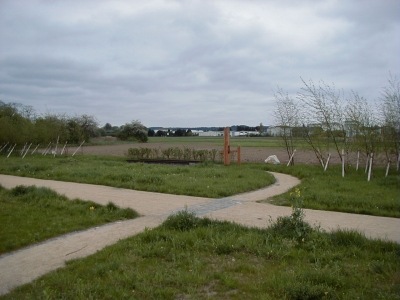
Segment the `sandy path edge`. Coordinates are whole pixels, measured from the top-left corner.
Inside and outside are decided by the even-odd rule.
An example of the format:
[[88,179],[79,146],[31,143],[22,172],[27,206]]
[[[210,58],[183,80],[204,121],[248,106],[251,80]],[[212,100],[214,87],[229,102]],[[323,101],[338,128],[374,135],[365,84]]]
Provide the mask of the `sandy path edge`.
[[[136,234],[142,231],[147,227],[152,228],[158,226],[167,217],[170,212],[201,204],[206,205],[213,211],[205,215],[212,218],[231,221],[248,226],[265,227],[269,225],[269,218],[273,220],[282,215],[290,215],[292,209],[264,203],[255,203],[254,201],[265,199],[284,192],[301,182],[297,178],[284,174],[272,173],[278,181],[269,187],[256,191],[232,196],[227,198],[237,201],[237,205],[222,209],[212,209],[216,199],[182,196],[143,192],[95,185],[44,180],[4,175],[0,174],[0,184],[7,189],[23,184],[49,187],[59,193],[65,195],[70,199],[79,198],[105,204],[110,200],[120,207],[131,207],[146,216],[137,219],[114,223],[67,235],[5,255],[0,256],[0,294],[5,294],[15,287],[29,282],[48,272],[64,266],[65,261],[90,255],[119,240]],[[323,211],[305,210],[306,220],[312,224],[316,224],[327,230],[335,229],[339,227],[358,230],[364,232],[368,237],[392,240],[400,243],[400,219],[367,216]]]

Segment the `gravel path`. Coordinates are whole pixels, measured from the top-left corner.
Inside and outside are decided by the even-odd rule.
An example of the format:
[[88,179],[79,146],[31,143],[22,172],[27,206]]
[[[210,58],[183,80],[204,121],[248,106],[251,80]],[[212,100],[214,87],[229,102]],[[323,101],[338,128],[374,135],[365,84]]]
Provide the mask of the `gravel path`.
[[[0,256],[0,294],[5,294],[13,288],[31,281],[48,272],[64,266],[65,261],[90,255],[103,248],[142,231],[146,228],[156,227],[172,213],[182,210],[186,207],[200,216],[205,216],[215,219],[231,221],[248,226],[261,227],[267,227],[270,219],[274,220],[279,216],[291,214],[291,208],[256,202],[284,192],[300,183],[298,179],[288,175],[270,172],[276,177],[277,181],[274,185],[257,191],[241,194],[221,199],[213,199],[137,191],[96,185],[53,181],[19,177],[0,174],[0,184],[6,188],[12,188],[18,185],[32,185],[48,187],[71,199],[76,198],[93,201],[104,205],[111,201],[121,207],[129,207],[139,212],[143,217],[132,220],[117,222],[78,232],[72,233],[37,244],[20,250]],[[353,229],[363,232],[367,237],[386,239],[400,243],[400,219],[369,216],[343,213],[311,210],[305,209],[306,221],[327,230],[342,228]]]

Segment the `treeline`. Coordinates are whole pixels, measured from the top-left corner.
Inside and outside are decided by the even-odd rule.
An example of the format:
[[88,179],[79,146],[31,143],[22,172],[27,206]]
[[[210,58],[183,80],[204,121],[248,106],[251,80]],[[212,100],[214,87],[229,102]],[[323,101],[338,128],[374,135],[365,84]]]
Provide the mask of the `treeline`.
[[10,146],[15,145],[19,148],[27,143],[38,144],[44,146],[49,143],[59,143],[78,144],[84,141],[89,142],[90,138],[109,135],[115,136],[121,140],[129,140],[143,142],[148,141],[148,134],[147,129],[140,121],[136,120],[121,126],[112,126],[108,122],[104,127],[99,127],[99,124],[95,117],[87,114],[71,116],[64,114],[54,114],[50,113],[42,114],[36,114],[34,110],[31,106],[27,106],[17,103],[6,103],[0,100],[0,148],[7,144]]
[[42,115],[36,114],[31,106],[27,106],[17,103],[6,103],[0,100],[0,145],[5,143],[22,145],[26,143],[40,144],[44,145],[50,142],[56,142],[57,140],[61,143],[79,143],[85,140],[88,141],[91,137],[100,136],[100,131],[98,127],[98,123],[94,117],[86,114],[73,116],[69,116],[64,114],[55,114],[49,113]]
[[374,105],[354,91],[349,95],[345,95],[343,91],[322,81],[316,86],[312,81],[306,82],[302,79],[303,87],[293,98],[280,87],[274,95],[276,104],[275,117],[276,128],[280,130],[278,135],[282,137],[289,159],[300,142],[306,142],[323,166],[329,158],[329,154],[332,150],[337,153],[341,160],[351,152],[358,152],[367,157],[382,155],[388,163],[396,161],[399,166],[400,116],[400,84],[397,77],[390,76],[387,87],[382,88],[380,97]]

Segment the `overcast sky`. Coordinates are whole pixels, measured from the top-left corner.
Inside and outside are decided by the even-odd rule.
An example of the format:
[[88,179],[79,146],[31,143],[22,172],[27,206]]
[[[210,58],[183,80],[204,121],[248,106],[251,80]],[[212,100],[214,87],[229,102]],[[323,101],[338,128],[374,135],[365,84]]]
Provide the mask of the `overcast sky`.
[[382,87],[386,86],[390,74],[400,77],[400,0],[385,0],[299,1],[235,0],[191,1],[151,1],[52,0],[36,1],[0,0],[0,100],[33,106],[37,113],[89,114],[96,117],[100,124],[122,125],[133,120],[139,120],[146,126],[181,127],[247,125],[252,126],[273,124],[272,112],[275,108],[273,94],[279,86],[294,96],[302,87],[301,79],[333,83],[347,94],[354,90],[372,102],[378,98]]

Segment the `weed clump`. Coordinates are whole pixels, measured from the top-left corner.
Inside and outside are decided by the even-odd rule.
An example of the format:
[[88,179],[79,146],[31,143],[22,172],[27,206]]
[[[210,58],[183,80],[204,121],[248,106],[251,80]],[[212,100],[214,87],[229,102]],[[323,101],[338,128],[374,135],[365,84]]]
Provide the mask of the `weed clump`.
[[199,220],[196,216],[194,212],[190,212],[186,209],[184,210],[179,212],[175,214],[171,215],[163,222],[162,226],[167,229],[182,231],[187,231],[196,228],[198,225]]
[[302,208],[303,199],[302,198],[300,189],[296,188],[294,192],[290,193],[292,205],[292,214],[289,216],[281,216],[277,218],[276,222],[272,222],[271,226],[271,230],[276,233],[286,238],[294,238],[298,240],[303,240],[307,236],[312,233],[313,229],[308,223],[304,221],[304,212]]

